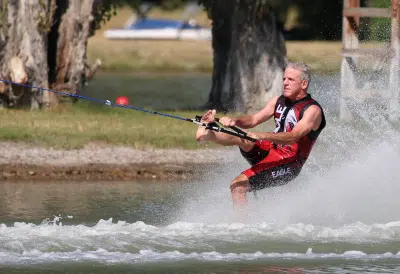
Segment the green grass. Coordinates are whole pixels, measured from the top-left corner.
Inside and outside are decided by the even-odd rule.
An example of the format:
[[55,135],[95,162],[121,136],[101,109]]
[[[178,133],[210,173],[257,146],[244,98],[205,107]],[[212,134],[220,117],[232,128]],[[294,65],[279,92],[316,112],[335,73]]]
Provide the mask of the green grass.
[[[120,145],[139,149],[162,148],[174,148],[193,149],[204,148],[204,145],[198,144],[195,140],[197,125],[177,119],[141,112],[99,105],[96,108],[85,102],[65,107],[61,110],[37,111],[2,110],[3,117],[8,117],[2,121],[0,131],[0,140],[5,141],[28,143],[32,145],[65,149],[79,149],[88,144],[109,145]],[[168,111],[169,114],[186,118],[193,118],[203,112],[185,111]],[[208,145],[212,147],[217,145]]]
[[[90,143],[127,146],[140,149],[153,148],[177,148],[194,149],[202,147],[196,142],[194,137],[197,126],[191,123],[171,118],[128,109],[112,107],[86,100],[81,100],[76,104],[71,105],[65,104],[60,110],[45,111],[5,110],[1,111],[3,118],[0,123],[0,140],[23,142],[36,145],[68,149],[79,148]],[[129,104],[136,108],[158,111],[187,118],[193,118],[197,115],[203,114],[203,110],[194,111],[206,102],[210,86],[210,75],[150,75],[108,74],[100,73],[80,95],[95,99],[115,101],[116,97],[121,95],[129,97]],[[178,108],[182,111],[174,111]]]
[[[127,146],[139,149],[158,148],[173,148],[196,149],[205,147],[195,142],[195,133],[198,125],[177,119],[129,109],[108,106],[101,103],[81,99],[75,104],[65,104],[59,110],[37,111],[15,110],[6,109],[1,111],[3,118],[0,123],[0,140],[29,143],[35,145],[67,149],[76,149],[92,143],[98,144]],[[152,110],[185,118],[193,118],[204,113],[202,106],[207,100],[210,88],[210,75],[152,75],[106,74],[102,73],[95,78],[81,95],[98,100],[109,100],[114,102],[117,96],[127,96],[131,107],[143,110]]]
[[[101,106],[94,110],[83,103],[74,106],[70,106],[62,110],[54,111],[36,111],[30,112],[26,111],[4,110],[2,114],[8,118],[1,122],[0,139],[2,140],[26,143],[57,148],[75,149],[91,143],[122,145],[139,149],[154,148],[170,148],[179,147],[187,149],[194,149],[199,147],[194,138],[196,126],[190,123],[170,118],[138,112]],[[169,112],[169,114],[192,118],[199,113],[189,112]]]
[[[65,149],[79,149],[89,144],[108,145],[118,145],[130,147],[137,149],[166,148],[198,149],[205,147],[195,141],[196,124],[168,117],[137,111],[100,105],[95,106],[87,102],[80,102],[74,105],[69,105],[58,110],[38,111],[10,110],[2,110],[3,117],[8,117],[1,122],[0,133],[0,140],[5,141],[28,143],[32,145]],[[204,111],[165,111],[164,113],[185,118],[193,118],[197,115],[201,115]],[[266,125],[270,131],[273,125]],[[210,148],[218,145],[208,144]]]
[[[212,57],[213,53],[210,42],[206,41],[200,41],[196,42],[188,41],[113,41],[99,37],[93,38],[89,41],[88,50],[89,59],[92,63],[97,57],[103,61],[102,70],[106,71],[123,72],[187,72],[205,72],[210,73],[213,69]],[[292,61],[300,61],[309,64],[311,68],[321,74],[326,74],[340,71],[342,42],[310,41],[288,41],[286,43],[288,59]]]

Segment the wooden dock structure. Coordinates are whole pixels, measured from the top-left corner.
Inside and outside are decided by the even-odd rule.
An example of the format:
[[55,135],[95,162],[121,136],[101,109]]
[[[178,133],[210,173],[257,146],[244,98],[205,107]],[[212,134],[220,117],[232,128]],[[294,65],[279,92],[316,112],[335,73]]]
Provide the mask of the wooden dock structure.
[[[375,100],[383,100],[390,120],[394,121],[399,118],[400,78],[399,62],[400,52],[400,0],[392,0],[392,7],[385,8],[360,7],[360,0],[344,0],[342,18],[343,16],[342,51],[341,74],[340,120],[352,120],[355,112],[353,107],[367,98]],[[390,41],[386,47],[378,48],[360,48],[359,33],[360,21],[360,17],[372,17],[391,18],[391,30]],[[378,58],[389,67],[388,80],[387,78],[388,88],[384,91],[379,91],[368,89],[361,89],[357,75],[359,69],[357,64],[359,58],[366,58]]]

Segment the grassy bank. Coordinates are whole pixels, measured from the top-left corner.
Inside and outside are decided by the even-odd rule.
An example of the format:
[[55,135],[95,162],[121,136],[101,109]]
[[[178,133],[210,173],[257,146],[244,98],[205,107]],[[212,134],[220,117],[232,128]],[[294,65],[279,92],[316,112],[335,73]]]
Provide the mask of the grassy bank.
[[[103,62],[103,69],[107,71],[125,71],[136,72],[141,71],[158,72],[162,71],[183,72],[211,72],[213,67],[212,58],[213,51],[210,41],[139,41],[127,40],[123,41],[113,40],[108,40],[104,38],[104,31],[108,29],[120,28],[125,24],[132,14],[129,9],[121,9],[118,14],[103,26],[94,36],[89,39],[88,48],[88,52],[89,60],[93,62],[96,58],[100,58]],[[287,41],[286,43],[288,56],[290,60],[302,61],[308,63],[312,68],[321,73],[330,73],[339,70],[341,58],[340,59],[341,42],[307,41]],[[162,12],[156,9],[149,16],[165,18],[178,18],[182,15],[181,11],[167,12]],[[211,23],[204,12],[196,16],[196,20],[203,25],[210,25]]]
[[[67,105],[57,111],[32,111],[4,109],[0,111],[3,118],[0,123],[0,141],[24,142],[34,145],[68,149],[80,148],[90,143],[110,145],[122,145],[140,149],[153,148],[176,148],[195,149],[204,147],[196,142],[194,138],[197,126],[191,123],[158,115],[126,109],[109,107],[105,105],[81,99],[77,104]],[[118,96],[125,96],[129,98],[129,104],[137,108],[149,110],[155,110],[165,113],[187,118],[193,118],[197,115],[203,114],[203,110],[195,111],[207,101],[210,85],[210,75],[138,75],[115,73],[99,73],[81,95],[100,100],[109,100],[114,102]]]
[[[133,13],[127,7],[118,11],[117,16],[112,17],[94,36],[89,39],[88,48],[88,57],[92,63],[96,58],[100,58],[103,62],[102,69],[107,71],[152,72],[211,72],[213,68],[212,57],[213,53],[211,41],[142,41],[127,40],[123,41],[115,40],[107,40],[104,36],[104,31],[108,29],[120,28],[124,26]],[[290,61],[301,61],[309,64],[314,71],[319,74],[325,74],[336,73],[340,71],[342,42],[340,41],[286,41],[287,55]],[[168,12],[155,9],[150,13],[150,17],[176,19],[180,19],[182,15],[182,10]],[[194,17],[198,23],[207,26],[211,26],[211,21],[207,18],[206,14],[203,12]],[[361,43],[361,47],[376,47],[376,44],[369,42],[367,43]]]
[[[67,149],[78,149],[88,144],[109,145],[118,145],[127,146],[138,149],[161,148],[176,148],[191,149],[204,148],[205,146],[197,143],[194,137],[197,126],[191,123],[171,118],[140,112],[108,107],[102,105],[94,107],[85,103],[79,103],[73,106],[68,106],[61,110],[53,111],[28,111],[2,110],[2,115],[8,119],[2,119],[0,134],[1,141],[21,142],[48,147]],[[192,111],[169,111],[166,113],[187,118],[193,118],[201,113]]]
[[[192,42],[194,41],[166,41],[162,42],[142,41],[117,41],[107,40],[101,37],[92,37],[89,43],[89,56],[92,61],[97,58],[101,59],[103,63],[103,70],[110,71],[127,71],[138,72],[142,71],[157,72],[169,71],[170,72],[211,72],[213,68],[212,55],[212,50],[210,42],[206,41]],[[296,41],[296,42],[286,42],[288,56],[291,61],[301,61],[310,65],[312,69],[319,73],[330,73],[339,71],[341,59],[340,57],[341,45],[339,42],[320,42],[316,41],[310,42]]]
[[[101,106],[93,109],[83,104],[56,111],[36,111],[32,112],[9,110],[4,110],[2,114],[8,118],[3,119],[0,134],[0,140],[19,142],[25,142],[34,145],[68,149],[80,148],[87,144],[92,143],[118,145],[122,145],[140,149],[153,148],[170,148],[179,147],[188,149],[199,148],[194,139],[194,134],[197,127],[193,124],[178,120],[144,113],[119,109],[113,109]],[[170,114],[188,117],[194,117],[195,113],[185,112],[169,112]]]

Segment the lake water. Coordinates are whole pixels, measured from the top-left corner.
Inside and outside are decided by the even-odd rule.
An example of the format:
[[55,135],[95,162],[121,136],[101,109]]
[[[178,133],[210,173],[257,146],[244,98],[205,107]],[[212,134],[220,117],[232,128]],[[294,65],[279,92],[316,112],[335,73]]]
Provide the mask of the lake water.
[[[329,122],[301,175],[287,186],[264,190],[249,195],[249,212],[244,216],[232,208],[229,190],[230,180],[248,166],[238,153],[235,164],[208,170],[202,180],[169,183],[157,182],[93,182],[89,183],[69,182],[1,183],[0,188],[0,272],[13,273],[245,273],[400,273],[400,215],[399,130],[373,107],[353,123],[347,124],[337,120],[339,84],[336,77],[318,78],[313,83],[311,92],[325,106]],[[172,78],[167,92],[184,92],[194,83],[186,78]],[[137,89],[141,85],[148,85],[142,78],[128,77],[124,81]],[[193,77],[203,87],[209,87],[209,77]],[[148,81],[158,86],[157,78],[147,77]],[[153,105],[140,101],[138,107]],[[207,98],[207,91],[202,91],[202,99]],[[94,97],[94,89],[87,92]]]

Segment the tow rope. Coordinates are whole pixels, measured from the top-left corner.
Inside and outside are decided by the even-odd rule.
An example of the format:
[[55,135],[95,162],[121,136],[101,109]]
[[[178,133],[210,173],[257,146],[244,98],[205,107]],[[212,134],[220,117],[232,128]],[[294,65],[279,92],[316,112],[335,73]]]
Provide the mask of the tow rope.
[[215,122],[211,123],[205,123],[201,122],[202,116],[196,116],[194,119],[181,117],[179,116],[159,112],[136,107],[129,105],[123,105],[114,103],[109,100],[103,100],[70,93],[50,89],[12,82],[12,81],[0,79],[0,82],[17,85],[33,89],[52,92],[56,94],[71,97],[78,99],[82,99],[107,105],[107,106],[124,108],[139,111],[171,118],[178,119],[184,121],[191,122],[200,126],[203,126],[207,129],[214,130],[212,131],[220,132],[248,140],[252,142],[256,142],[258,140],[246,135],[248,134],[238,127],[232,126],[228,128],[223,127],[223,125],[219,124],[219,119],[216,117]]

